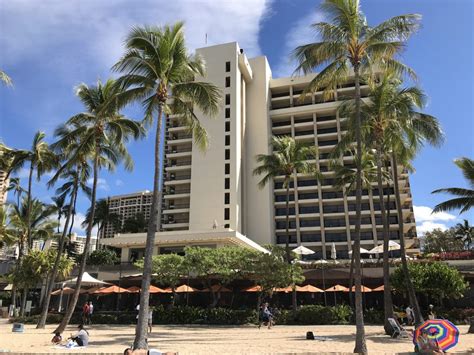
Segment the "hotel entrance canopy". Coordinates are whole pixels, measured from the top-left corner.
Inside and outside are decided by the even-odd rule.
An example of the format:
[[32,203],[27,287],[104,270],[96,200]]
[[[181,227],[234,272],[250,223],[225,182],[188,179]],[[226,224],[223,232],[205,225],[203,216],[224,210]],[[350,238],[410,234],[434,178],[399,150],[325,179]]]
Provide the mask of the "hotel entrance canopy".
[[[249,238],[231,229],[215,229],[217,230],[199,231],[181,231],[159,232],[155,233],[155,246],[160,247],[189,246],[199,246],[206,247],[213,246],[217,247],[224,246],[238,246],[266,253],[270,252]],[[104,238],[99,241],[103,245],[118,248],[145,248],[146,242],[146,233],[134,233],[130,234],[117,234],[112,238]]]

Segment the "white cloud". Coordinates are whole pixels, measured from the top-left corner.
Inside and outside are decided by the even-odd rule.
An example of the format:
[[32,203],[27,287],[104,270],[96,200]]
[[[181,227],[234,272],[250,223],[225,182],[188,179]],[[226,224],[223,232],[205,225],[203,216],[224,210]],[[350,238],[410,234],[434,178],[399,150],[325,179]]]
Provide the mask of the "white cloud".
[[[98,178],[97,183],[98,190],[99,189],[106,191],[109,191],[110,189],[110,188],[107,181],[106,180],[102,178]],[[93,184],[93,180],[94,179],[90,178],[87,181],[88,186]]]
[[[18,0],[14,1],[0,0],[2,10],[0,40],[4,61],[11,63],[25,56],[38,55],[55,67],[59,64],[63,70],[75,71],[84,69],[84,60],[92,60],[101,64],[108,68],[117,60],[123,51],[122,46],[123,40],[131,26],[145,24],[162,25],[168,23],[173,23],[180,20],[185,22],[187,41],[191,49],[205,46],[205,35],[208,34],[208,45],[236,41],[252,55],[259,54],[258,36],[261,20],[269,8],[269,1],[263,0],[220,1],[210,0],[180,0],[167,2],[152,0],[143,0],[138,3],[126,0],[104,1],[78,0],[48,0],[40,1]],[[79,59],[72,53],[56,52],[54,49],[65,45],[76,46],[82,55]],[[49,47],[54,51],[44,51]],[[73,61],[65,62],[69,58]]]
[[429,207],[425,206],[413,206],[415,218],[416,222],[421,224],[417,224],[417,233],[422,235],[435,229],[447,230],[448,226],[444,223],[439,222],[446,222],[453,221],[457,219],[457,217],[448,213],[444,212],[432,213],[433,209]]
[[21,179],[27,179],[29,176],[29,169],[22,167],[14,174],[15,176]]
[[[85,235],[86,233],[86,228],[81,227],[83,222],[84,224],[85,219],[85,215],[82,213],[78,212],[75,216],[73,229],[72,231],[78,235]],[[60,229],[62,230],[64,228],[65,222],[65,218],[62,218],[61,221]],[[92,232],[92,236],[96,236],[97,234],[97,227],[93,227]]]
[[285,37],[284,52],[282,57],[275,70],[275,77],[291,76],[297,66],[296,62],[291,60],[290,56],[292,51],[298,46],[318,41],[317,40],[317,34],[310,25],[324,20],[322,14],[317,11],[313,11],[297,21],[297,23],[293,25]]
[[442,212],[432,213],[433,209],[429,207],[425,206],[413,206],[416,221],[418,222],[429,221],[450,221],[455,220],[458,218],[457,217],[451,214],[444,212]]
[[440,229],[444,231],[445,230],[449,228],[444,224],[442,223],[437,223],[429,221],[423,221],[419,226],[418,224],[416,228],[418,234],[423,235],[427,232],[430,232],[434,230],[435,229]]
[[119,187],[124,185],[124,183],[121,179],[117,179],[115,182],[115,185]]

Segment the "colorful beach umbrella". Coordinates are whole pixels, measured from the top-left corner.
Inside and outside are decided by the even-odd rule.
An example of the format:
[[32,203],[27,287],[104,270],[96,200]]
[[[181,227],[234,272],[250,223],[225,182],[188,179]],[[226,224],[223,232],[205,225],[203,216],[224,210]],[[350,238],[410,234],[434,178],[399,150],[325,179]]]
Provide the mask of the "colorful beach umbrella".
[[420,326],[416,330],[413,339],[414,344],[416,345],[417,341],[420,336],[422,331],[426,330],[429,334],[428,337],[437,341],[439,348],[445,351],[455,346],[458,342],[459,334],[459,330],[454,324],[447,320],[443,319],[434,319],[432,320],[427,320]]

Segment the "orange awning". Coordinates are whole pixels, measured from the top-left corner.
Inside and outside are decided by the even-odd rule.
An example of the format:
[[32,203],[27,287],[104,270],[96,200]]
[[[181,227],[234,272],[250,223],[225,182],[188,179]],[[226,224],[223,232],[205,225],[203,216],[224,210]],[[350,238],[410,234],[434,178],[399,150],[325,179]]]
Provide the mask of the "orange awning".
[[[73,288],[65,287],[63,289],[63,295],[67,295],[75,293]],[[51,295],[60,295],[61,293],[61,289],[59,289],[52,292]]]
[[150,286],[149,292],[152,293],[170,293],[173,291],[166,289],[164,289],[151,285]]
[[336,285],[324,290],[327,292],[348,292],[349,290],[348,288],[341,285]]
[[175,292],[178,293],[196,292],[199,291],[199,290],[185,284],[183,284],[175,289]]
[[220,285],[212,285],[211,288],[207,288],[200,291],[201,292],[231,292],[233,291],[229,289]]
[[132,286],[127,289],[130,293],[139,293],[141,290],[141,288],[137,286]]
[[114,286],[111,286],[99,289],[92,293],[93,294],[100,294],[104,295],[116,293],[129,293],[131,292],[126,289],[118,286],[112,285]]
[[287,287],[281,288],[274,288],[274,292],[281,292],[288,293],[292,292],[292,287],[288,286]]
[[323,290],[311,285],[307,285],[300,287],[301,286],[296,286],[296,291],[299,292],[306,292],[313,293],[324,292]]
[[80,294],[92,294],[96,291],[107,287],[99,286],[95,286],[97,287],[94,287],[86,289],[82,289],[80,290]]
[[[372,292],[372,289],[369,288],[365,286],[361,285],[362,292]],[[351,288],[352,292],[355,292],[355,286],[354,286]],[[349,289],[346,291],[344,292],[349,292]]]
[[382,285],[376,288],[372,289],[372,292],[377,292],[384,291],[384,285]]
[[254,286],[243,289],[242,292],[261,292],[262,290],[261,286],[257,286],[259,285],[255,286]]

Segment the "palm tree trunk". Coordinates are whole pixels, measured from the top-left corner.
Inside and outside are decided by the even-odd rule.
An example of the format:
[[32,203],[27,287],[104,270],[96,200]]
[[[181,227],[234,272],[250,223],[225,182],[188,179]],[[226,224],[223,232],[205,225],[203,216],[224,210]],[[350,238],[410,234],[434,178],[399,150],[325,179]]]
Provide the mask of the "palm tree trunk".
[[74,292],[70,301],[66,312],[60,324],[55,331],[62,333],[65,329],[69,322],[73,314],[79,297],[81,284],[87,261],[87,259],[90,247],[92,232],[96,202],[96,198],[98,174],[99,166],[98,167],[99,157],[99,142],[96,142],[93,171],[93,181],[91,201],[91,205],[90,209],[91,211],[88,225],[86,233],[86,240],[83,254],[82,256]]
[[410,303],[413,308],[414,313],[414,317],[415,327],[418,327],[424,321],[415,292],[414,286],[410,277],[406,256],[405,244],[404,235],[404,226],[400,193],[399,189],[398,168],[397,158],[395,153],[392,153],[392,164],[393,182],[396,201],[396,205],[397,209],[399,230],[400,250],[401,255],[402,267],[408,293]]
[[31,162],[28,180],[27,204],[27,240],[28,250],[32,248],[31,229],[31,209],[32,185],[32,181],[34,166],[33,162]]
[[26,304],[28,292],[28,288],[26,286],[23,290],[22,295],[21,306],[20,311],[20,315],[22,318],[25,314]]
[[77,200],[78,188],[75,193],[73,206],[72,215],[71,225],[70,225],[68,234],[69,238],[72,234],[72,230],[75,222],[76,206]]
[[352,249],[351,260],[350,268],[349,283],[349,303],[351,308],[355,307],[354,306],[353,293],[352,289],[354,281],[354,252]]
[[286,257],[288,263],[292,262],[290,261],[291,258],[289,246],[290,239],[289,226],[289,195],[290,183],[291,182],[287,181],[286,194],[286,236],[287,236],[285,245]]
[[389,263],[389,228],[388,221],[386,217],[386,213],[382,177],[382,158],[381,147],[379,144],[376,151],[377,179],[379,194],[379,201],[383,226],[383,269],[384,291],[384,328],[387,335],[392,335],[392,328],[387,318],[393,318],[393,305],[390,282]]
[[354,66],[355,85],[356,125],[355,123],[356,151],[356,219],[354,245],[353,256],[354,254],[355,274],[355,307],[356,329],[356,339],[354,351],[356,353],[367,354],[367,349],[365,335],[364,320],[361,289],[361,269],[360,246],[361,209],[362,187],[362,179],[361,166],[362,156],[361,133],[361,113],[360,76],[360,64],[357,62]]
[[155,241],[155,236],[160,216],[160,202],[161,194],[159,182],[160,174],[160,166],[161,162],[160,147],[162,124],[162,105],[159,105],[154,152],[154,170],[153,193],[151,212],[148,227],[145,253],[141,288],[140,301],[140,306],[133,349],[148,349],[148,345],[146,341],[148,330],[149,296],[149,290],[151,281],[152,269],[152,260]]
[[47,316],[51,298],[51,293],[53,289],[57,275],[58,271],[58,266],[63,253],[65,241],[68,228],[71,218],[73,207],[74,198],[77,192],[78,186],[78,182],[76,181],[73,187],[72,191],[66,219],[62,234],[59,240],[57,253],[50,277],[46,287],[45,296],[42,305],[42,309],[40,317],[37,324],[37,329],[44,329],[46,324]]

